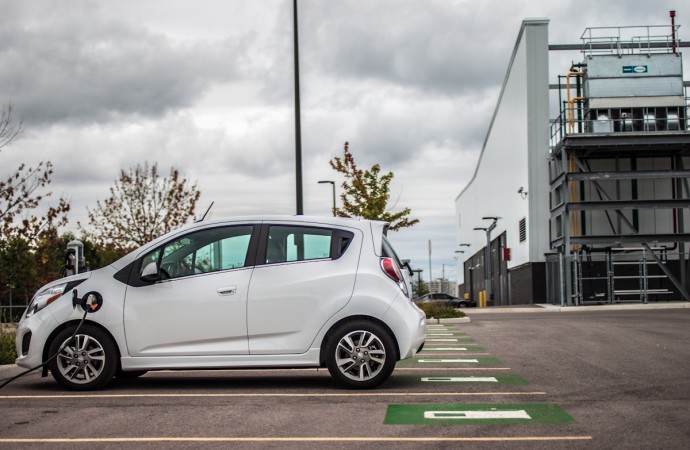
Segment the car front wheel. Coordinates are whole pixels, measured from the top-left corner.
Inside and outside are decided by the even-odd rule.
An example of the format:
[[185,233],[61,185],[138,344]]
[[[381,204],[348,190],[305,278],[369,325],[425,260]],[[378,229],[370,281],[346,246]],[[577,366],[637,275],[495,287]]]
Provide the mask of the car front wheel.
[[389,333],[376,323],[365,321],[355,321],[344,324],[333,333],[327,344],[327,366],[331,375],[342,384],[349,388],[356,389],[366,389],[376,387],[388,379],[394,368],[397,359],[393,340]]
[[69,327],[59,333],[53,341],[49,351],[51,355],[60,352],[48,363],[51,373],[55,380],[64,387],[71,390],[95,390],[103,387],[111,381],[116,369],[116,348],[110,337],[99,328],[89,325],[83,325],[77,335],[71,337],[76,327]]

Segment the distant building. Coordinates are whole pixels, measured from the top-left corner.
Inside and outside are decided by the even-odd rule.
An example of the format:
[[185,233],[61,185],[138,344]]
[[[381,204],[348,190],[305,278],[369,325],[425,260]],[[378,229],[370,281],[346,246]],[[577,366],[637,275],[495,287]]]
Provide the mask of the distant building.
[[443,293],[453,295],[457,295],[455,286],[455,282],[450,281],[446,278],[441,278],[434,280],[430,283],[429,290],[430,293]]

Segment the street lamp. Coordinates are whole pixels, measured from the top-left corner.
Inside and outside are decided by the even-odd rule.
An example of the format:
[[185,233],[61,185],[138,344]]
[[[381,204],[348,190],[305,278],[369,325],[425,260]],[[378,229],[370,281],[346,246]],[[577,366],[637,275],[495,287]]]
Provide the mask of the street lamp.
[[421,291],[421,281],[422,283],[421,273],[424,271],[421,269],[413,269],[412,272],[417,274],[418,278],[417,283],[417,290],[416,295],[418,296],[422,296],[420,295],[419,295]]
[[332,186],[332,198],[333,202],[332,211],[334,218],[336,215],[336,194],[335,181],[327,180],[321,180],[323,181],[318,181],[319,184],[331,184]]
[[303,198],[302,175],[302,156],[300,108],[300,91],[299,68],[299,53],[298,30],[298,19],[297,0],[293,0],[293,23],[294,55],[294,90],[295,100],[294,104],[295,110],[295,156],[296,178],[296,215],[303,215]]
[[495,229],[497,222],[501,217],[489,216],[487,217],[482,217],[482,220],[492,220],[492,223],[487,227],[475,227],[474,231],[484,231],[486,234],[487,244],[485,250],[485,265],[484,269],[485,281],[485,288],[487,292],[487,298],[493,301],[493,291],[492,287],[493,281],[493,268],[491,258],[491,233],[493,229]]

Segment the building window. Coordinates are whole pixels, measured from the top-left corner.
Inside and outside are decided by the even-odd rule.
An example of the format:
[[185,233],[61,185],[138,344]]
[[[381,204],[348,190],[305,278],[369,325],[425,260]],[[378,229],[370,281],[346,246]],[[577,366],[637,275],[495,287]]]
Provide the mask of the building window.
[[526,218],[522,218],[519,222],[519,242],[525,242],[527,238],[526,222]]

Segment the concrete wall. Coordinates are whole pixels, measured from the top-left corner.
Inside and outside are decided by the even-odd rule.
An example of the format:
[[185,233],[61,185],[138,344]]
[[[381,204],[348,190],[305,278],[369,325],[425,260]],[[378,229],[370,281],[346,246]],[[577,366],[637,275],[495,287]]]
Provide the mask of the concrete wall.
[[[458,243],[470,243],[471,247],[458,259],[458,283],[464,283],[463,262],[486,245],[486,233],[472,228],[488,226],[492,221],[481,219],[485,216],[497,216],[501,218],[492,234],[492,239],[506,231],[506,244],[512,250],[512,259],[508,264],[509,269],[529,262],[544,261],[544,254],[549,248],[548,118],[548,19],[526,19],[522,24],[506,74],[497,105],[473,177],[456,199],[456,230]],[[527,218],[527,241],[519,243],[519,220]],[[517,190],[522,187],[527,193],[527,197],[523,199]]]

